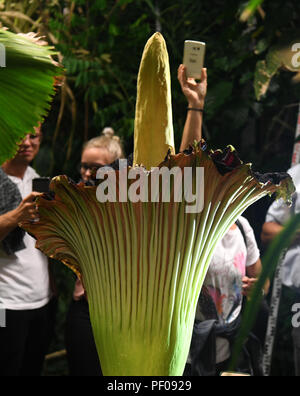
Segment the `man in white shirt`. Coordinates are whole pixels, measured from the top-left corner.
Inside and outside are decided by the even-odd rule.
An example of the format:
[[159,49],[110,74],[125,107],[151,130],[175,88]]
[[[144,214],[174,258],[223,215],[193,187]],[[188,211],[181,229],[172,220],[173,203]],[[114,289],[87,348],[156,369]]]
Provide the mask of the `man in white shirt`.
[[[11,160],[2,165],[2,178],[6,178],[6,183],[12,188],[7,190],[7,194],[11,194],[15,185],[16,191],[20,197],[20,203],[13,209],[7,205],[8,198],[4,204],[0,202],[1,213],[0,220],[0,307],[5,309],[6,318],[4,327],[0,327],[0,376],[40,375],[42,368],[45,354],[47,350],[51,324],[51,296],[48,266],[48,258],[35,248],[35,240],[25,232],[21,246],[17,247],[4,248],[4,242],[12,232],[16,232],[19,223],[25,220],[35,220],[38,215],[35,205],[35,199],[39,194],[32,191],[32,180],[39,175],[29,166],[39,151],[42,135],[40,126],[36,131],[36,135],[28,134],[19,146],[18,154]],[[6,191],[2,191],[1,197],[5,197]],[[5,214],[5,204],[7,209]]]

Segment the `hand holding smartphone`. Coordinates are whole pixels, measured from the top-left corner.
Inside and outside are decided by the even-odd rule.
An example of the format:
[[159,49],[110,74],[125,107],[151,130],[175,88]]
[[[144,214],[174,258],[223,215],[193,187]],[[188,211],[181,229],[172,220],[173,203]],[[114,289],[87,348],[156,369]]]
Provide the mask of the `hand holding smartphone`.
[[[50,197],[51,197],[51,194],[55,194],[50,191],[50,186],[51,178],[47,177],[39,177],[41,178],[36,178],[32,180],[32,189],[33,193],[43,193]],[[36,208],[36,218],[33,220],[31,220],[32,223],[36,223],[39,222],[38,209],[37,205]]]
[[199,80],[201,79],[202,70],[204,65],[205,52],[206,48],[206,43],[197,41],[186,40],[184,46],[184,52],[183,63],[186,68],[186,73],[188,78],[193,78]]

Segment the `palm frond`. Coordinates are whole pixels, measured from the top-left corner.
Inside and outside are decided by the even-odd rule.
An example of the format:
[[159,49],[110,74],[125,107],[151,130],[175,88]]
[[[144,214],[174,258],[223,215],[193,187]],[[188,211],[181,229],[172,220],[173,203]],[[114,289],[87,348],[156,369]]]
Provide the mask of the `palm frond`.
[[17,143],[21,141],[27,133],[34,133],[33,127],[43,120],[49,110],[52,99],[55,92],[55,77],[62,74],[62,68],[52,60],[51,56],[55,54],[53,48],[42,44],[35,35],[20,35],[1,29],[0,32],[0,45],[2,49],[2,54],[5,53],[5,67],[0,67],[0,164],[13,157],[17,150]]

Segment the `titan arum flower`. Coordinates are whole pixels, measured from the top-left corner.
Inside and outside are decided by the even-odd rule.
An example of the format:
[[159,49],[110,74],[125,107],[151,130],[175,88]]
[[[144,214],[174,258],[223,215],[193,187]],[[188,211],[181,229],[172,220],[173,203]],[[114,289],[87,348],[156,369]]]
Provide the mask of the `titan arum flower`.
[[[287,200],[295,187],[287,174],[261,176],[254,173],[249,164],[243,164],[238,158],[234,149],[230,146],[224,151],[207,152],[202,150],[201,144],[196,144],[187,152],[175,155],[171,152],[159,163],[151,161],[152,152],[156,150],[158,142],[172,146],[170,110],[171,103],[167,98],[170,84],[168,70],[168,60],[164,42],[161,34],[155,34],[147,44],[142,60],[141,71],[144,67],[155,70],[142,78],[151,78],[146,89],[137,95],[145,95],[144,101],[137,101],[137,111],[141,121],[135,132],[136,142],[135,153],[140,152],[139,163],[148,164],[148,171],[143,167],[107,171],[107,176],[115,175],[114,183],[117,193],[115,202],[98,202],[97,194],[99,187],[73,183],[66,175],[54,178],[50,186],[56,196],[51,199],[46,195],[38,200],[40,219],[38,223],[27,223],[23,227],[37,239],[37,247],[47,255],[62,262],[73,270],[83,281],[89,303],[91,322],[102,368],[104,375],[128,376],[143,375],[173,376],[182,375],[189,350],[197,300],[216,245],[229,228],[248,206],[267,194],[276,193]],[[205,168],[202,192],[204,207],[200,213],[189,213],[183,190],[177,195],[179,179],[186,169],[192,169],[193,177],[191,183],[197,192],[196,168]],[[179,173],[170,182],[170,202],[163,202],[160,188],[157,200],[150,200],[154,187],[151,180],[154,170],[149,171],[149,166],[161,169],[179,169]],[[139,173],[139,177],[144,180],[144,187],[128,177],[127,184],[128,197],[133,190],[144,198],[138,201],[119,199],[120,186],[126,172],[133,169]],[[160,87],[164,87],[165,97],[159,93],[158,101],[169,102],[163,114],[140,107],[140,103],[147,103],[147,95],[154,95]],[[151,123],[146,113],[147,129],[143,123],[143,111],[149,112],[159,131],[151,130],[152,142],[146,139]],[[142,147],[144,134],[151,155]],[[166,186],[161,177],[159,187]],[[163,127],[155,118],[162,119]]]

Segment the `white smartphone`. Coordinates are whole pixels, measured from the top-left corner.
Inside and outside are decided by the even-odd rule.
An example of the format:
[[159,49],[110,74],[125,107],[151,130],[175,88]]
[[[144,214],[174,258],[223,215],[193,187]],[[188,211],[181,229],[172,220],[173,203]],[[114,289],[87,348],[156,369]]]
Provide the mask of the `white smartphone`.
[[187,77],[188,77],[200,80],[201,78],[202,70],[204,63],[206,43],[197,41],[186,40],[184,46],[184,52],[183,63],[186,67],[187,71]]

